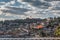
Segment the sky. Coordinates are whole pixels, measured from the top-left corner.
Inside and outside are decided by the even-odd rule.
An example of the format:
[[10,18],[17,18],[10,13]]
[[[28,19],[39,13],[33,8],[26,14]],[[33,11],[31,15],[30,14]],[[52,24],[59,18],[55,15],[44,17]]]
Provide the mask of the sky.
[[33,18],[42,18],[42,19],[50,17],[60,17],[60,1],[58,0],[0,0],[0,21],[3,20],[9,20],[20,19],[24,19],[31,16]]

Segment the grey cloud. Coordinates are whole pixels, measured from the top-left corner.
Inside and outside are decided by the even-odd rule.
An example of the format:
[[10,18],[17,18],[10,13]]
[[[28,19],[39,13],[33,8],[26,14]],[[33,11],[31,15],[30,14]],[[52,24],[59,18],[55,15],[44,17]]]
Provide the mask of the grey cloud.
[[41,9],[48,9],[48,6],[40,6]]
[[27,9],[21,8],[10,7],[6,7],[9,9],[5,10],[0,10],[3,11],[5,13],[9,13],[14,14],[21,15],[25,14],[23,13],[31,10]]
[[43,2],[39,0],[23,0],[23,2],[27,2],[36,7],[37,7],[41,8],[39,7],[43,6],[47,8],[50,6],[51,6],[51,4],[47,2],[44,2],[43,0]]
[[12,10],[15,10],[23,12],[29,11],[29,9],[23,8],[11,7],[5,7]]
[[12,16],[5,16],[5,14],[1,14],[3,15],[0,15],[0,18],[4,18],[7,19],[5,18],[9,19],[13,18],[14,19],[16,17]]
[[56,13],[60,15],[60,12]]
[[58,7],[56,7],[51,10],[60,10],[60,7],[56,6]]
[[[32,0],[21,0],[24,2],[35,2]],[[35,0],[35,1],[36,1],[37,0]]]
[[7,16],[3,15],[5,16],[0,15],[0,18],[14,18],[14,16]]
[[6,3],[0,3],[0,5],[4,5]]
[[60,0],[44,0],[48,2],[56,1],[60,1]]
[[0,2],[9,2],[14,0],[0,0]]

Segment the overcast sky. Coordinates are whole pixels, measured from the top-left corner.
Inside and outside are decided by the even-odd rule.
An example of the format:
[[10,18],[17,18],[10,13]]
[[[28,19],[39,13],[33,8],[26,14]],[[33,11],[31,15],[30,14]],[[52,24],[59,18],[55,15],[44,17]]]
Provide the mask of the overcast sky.
[[31,16],[33,18],[42,18],[55,17],[59,17],[60,15],[60,1],[58,0],[0,0],[0,20],[5,20],[18,19],[24,19]]

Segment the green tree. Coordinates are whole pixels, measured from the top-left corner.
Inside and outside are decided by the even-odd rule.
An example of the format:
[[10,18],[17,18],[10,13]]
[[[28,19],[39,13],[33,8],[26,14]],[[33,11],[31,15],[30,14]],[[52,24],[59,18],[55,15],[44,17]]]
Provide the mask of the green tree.
[[60,26],[58,26],[55,31],[55,33],[54,31],[55,36],[60,37]]

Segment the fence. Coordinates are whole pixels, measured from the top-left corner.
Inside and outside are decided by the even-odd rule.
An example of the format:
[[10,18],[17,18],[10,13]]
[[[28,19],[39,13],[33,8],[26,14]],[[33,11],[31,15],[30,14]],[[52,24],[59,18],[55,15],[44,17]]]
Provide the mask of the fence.
[[0,40],[60,40],[60,38],[54,37],[56,38],[52,37],[43,37],[39,38],[0,38]]

